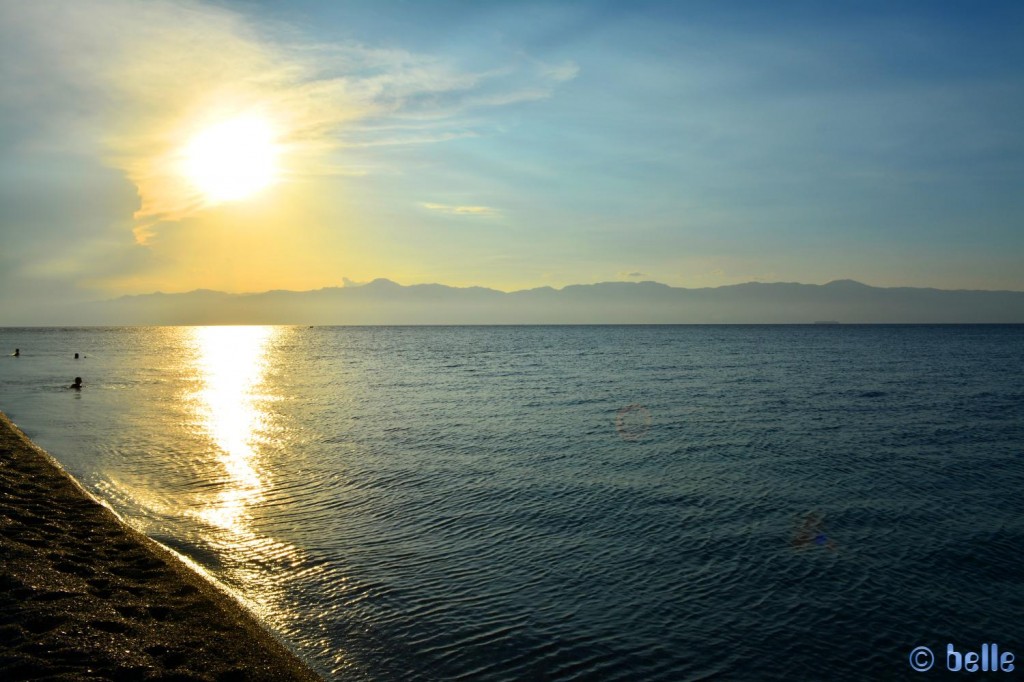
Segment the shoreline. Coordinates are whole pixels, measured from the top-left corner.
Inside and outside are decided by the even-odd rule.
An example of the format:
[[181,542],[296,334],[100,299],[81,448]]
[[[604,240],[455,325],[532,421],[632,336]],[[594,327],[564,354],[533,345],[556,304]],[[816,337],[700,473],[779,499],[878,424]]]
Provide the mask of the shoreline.
[[318,681],[323,680],[261,624],[240,603],[187,566],[174,553],[123,523],[0,412],[0,678],[13,680],[55,676],[63,679],[98,678],[118,680],[289,680]]

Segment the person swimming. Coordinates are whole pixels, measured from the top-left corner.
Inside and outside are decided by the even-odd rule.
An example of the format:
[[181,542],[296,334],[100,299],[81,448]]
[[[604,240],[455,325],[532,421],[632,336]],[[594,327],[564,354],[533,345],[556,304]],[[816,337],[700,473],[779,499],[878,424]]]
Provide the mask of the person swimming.
[[14,357],[20,357],[20,349],[16,348],[13,354]]
[[74,355],[74,359],[79,359],[79,353],[75,353]]
[[75,377],[74,382],[69,388],[70,389],[80,390],[83,386],[82,379],[81,377]]

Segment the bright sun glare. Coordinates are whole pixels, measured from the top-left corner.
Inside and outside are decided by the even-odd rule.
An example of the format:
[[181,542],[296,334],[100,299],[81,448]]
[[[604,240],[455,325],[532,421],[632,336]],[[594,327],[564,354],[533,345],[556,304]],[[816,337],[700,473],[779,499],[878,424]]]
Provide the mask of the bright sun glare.
[[183,174],[203,194],[207,201],[215,203],[245,199],[274,183],[278,175],[277,157],[278,153],[274,130],[269,121],[263,117],[250,115],[230,119],[206,128],[194,136],[184,148]]

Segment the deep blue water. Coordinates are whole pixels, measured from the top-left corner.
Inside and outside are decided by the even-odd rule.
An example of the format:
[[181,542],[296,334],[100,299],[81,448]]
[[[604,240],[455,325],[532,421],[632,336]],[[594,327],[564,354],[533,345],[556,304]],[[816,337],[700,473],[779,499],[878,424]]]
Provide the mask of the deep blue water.
[[[90,489],[140,529],[189,558],[241,598],[315,666],[338,679],[622,679],[926,679],[907,664],[913,647],[977,649],[986,641],[1024,656],[1024,326],[842,326],[347,327],[325,328],[268,327],[0,329],[0,353],[21,349],[21,358],[0,357],[0,408]],[[81,392],[66,389],[75,375],[86,381]]]

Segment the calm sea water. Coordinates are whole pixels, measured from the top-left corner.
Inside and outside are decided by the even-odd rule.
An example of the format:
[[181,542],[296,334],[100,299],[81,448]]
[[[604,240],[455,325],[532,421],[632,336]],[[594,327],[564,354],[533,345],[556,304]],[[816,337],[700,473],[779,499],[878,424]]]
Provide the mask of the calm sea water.
[[[978,649],[985,641],[1024,655],[1024,326],[760,326],[600,327],[426,327],[328,328],[258,327],[0,329],[0,351],[22,350],[21,358],[0,357],[0,408],[85,485],[143,531],[191,559],[234,592],[320,670],[339,679],[918,679],[907,664],[913,647]],[[76,375],[86,382],[81,393],[66,389]]]

